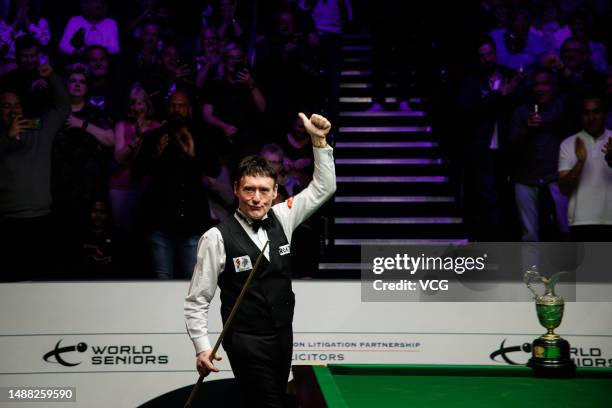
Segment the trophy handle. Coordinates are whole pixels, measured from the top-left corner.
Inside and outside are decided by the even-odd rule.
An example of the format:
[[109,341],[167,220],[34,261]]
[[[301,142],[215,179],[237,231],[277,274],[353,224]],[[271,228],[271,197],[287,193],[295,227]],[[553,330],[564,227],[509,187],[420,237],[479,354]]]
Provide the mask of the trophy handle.
[[532,281],[541,281],[546,284],[545,280],[538,272],[535,265],[533,265],[526,271],[523,277],[523,280],[529,290],[533,293],[534,299],[538,298],[540,296],[534,289],[532,285]]

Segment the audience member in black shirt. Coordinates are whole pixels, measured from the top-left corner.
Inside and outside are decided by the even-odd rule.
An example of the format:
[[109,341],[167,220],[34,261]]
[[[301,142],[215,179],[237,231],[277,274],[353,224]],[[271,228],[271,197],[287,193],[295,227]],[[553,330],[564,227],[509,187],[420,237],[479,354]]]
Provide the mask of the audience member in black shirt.
[[202,181],[205,176],[216,177],[219,173],[219,163],[208,139],[199,124],[192,119],[192,107],[189,95],[184,91],[174,91],[170,98],[166,124],[159,128],[144,133],[141,147],[131,167],[132,176],[136,179],[148,176],[149,180],[144,194],[142,215],[145,219],[144,224],[149,229],[148,236],[152,259],[152,265],[155,275],[161,279],[190,278],[196,261],[197,242],[202,233],[212,226],[207,194]]

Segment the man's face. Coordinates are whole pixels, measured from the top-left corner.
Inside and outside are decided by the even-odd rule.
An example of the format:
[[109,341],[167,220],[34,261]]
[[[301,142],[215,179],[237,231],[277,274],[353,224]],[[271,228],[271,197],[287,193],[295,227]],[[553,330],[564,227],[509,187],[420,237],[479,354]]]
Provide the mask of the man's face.
[[94,226],[99,227],[103,226],[105,223],[108,215],[107,212],[106,204],[100,201],[96,201],[90,213],[90,218]]
[[581,117],[583,128],[590,134],[594,136],[599,136],[604,132],[606,115],[603,106],[603,101],[599,99],[588,99],[583,101],[581,113]]
[[280,173],[283,168],[284,157],[280,154],[271,152],[266,152],[261,155],[271,164],[271,165],[277,173]]
[[271,177],[261,176],[243,176],[239,182],[234,184],[234,193],[239,201],[239,208],[243,214],[252,219],[262,219],[270,209],[274,200],[277,196],[277,186]]
[[5,127],[9,126],[15,118],[23,115],[23,110],[20,97],[13,93],[3,93],[0,97],[0,106],[1,112],[2,122]]
[[178,67],[179,54],[177,48],[173,46],[168,46],[163,50],[162,57],[162,61],[165,68],[169,71],[175,71]]
[[160,39],[159,28],[156,24],[146,24],[143,28],[141,34],[144,48],[148,50],[152,50],[156,49]]
[[187,96],[181,92],[175,92],[171,97],[169,101],[169,115],[171,116],[177,114],[184,118],[187,118],[191,116],[191,106],[189,100]]
[[280,36],[285,37],[291,37],[294,33],[294,24],[292,15],[288,12],[282,12],[278,17],[277,23],[278,25],[278,32]]
[[551,75],[546,73],[538,73],[534,78],[533,83],[533,90],[536,102],[540,104],[546,104],[551,102],[553,98],[554,94],[554,90],[553,79]]
[[583,67],[587,60],[588,55],[588,51],[585,47],[584,43],[580,41],[568,41],[563,44],[561,52],[561,58],[565,66],[572,70],[579,69]]
[[309,136],[306,130],[303,122],[301,118],[298,117],[294,122],[293,125],[294,135],[297,139],[302,140],[308,137]]
[[90,69],[93,76],[98,78],[106,76],[108,72],[109,64],[108,56],[106,52],[100,49],[94,48],[88,54],[88,64]]
[[88,90],[87,80],[85,75],[78,73],[74,73],[69,76],[67,86],[69,94],[73,97],[86,97]]
[[37,47],[33,47],[31,48],[23,49],[17,57],[17,61],[20,68],[25,71],[32,71],[36,70],[39,65],[39,51]]
[[478,50],[479,59],[480,63],[484,68],[488,72],[494,71],[497,65],[497,52],[495,48],[490,44],[483,44]]
[[240,49],[236,48],[230,50],[226,53],[225,57],[227,64],[226,63],[227,73],[232,77],[236,72],[238,65],[242,65],[246,62],[244,55]]
[[107,9],[107,5],[105,0],[84,0],[82,6],[82,12],[85,17],[90,19],[99,20],[103,19],[106,14]]

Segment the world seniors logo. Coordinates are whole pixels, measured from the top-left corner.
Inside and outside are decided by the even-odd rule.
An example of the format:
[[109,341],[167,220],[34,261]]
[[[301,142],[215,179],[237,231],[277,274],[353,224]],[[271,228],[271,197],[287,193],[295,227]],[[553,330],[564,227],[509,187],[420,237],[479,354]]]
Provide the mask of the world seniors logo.
[[504,339],[501,343],[499,349],[495,351],[490,354],[490,359],[497,362],[502,362],[496,359],[499,357],[505,362],[510,365],[524,365],[524,363],[518,363],[511,359],[507,354],[519,352],[527,353],[531,353],[532,349],[532,345],[529,343],[523,343],[522,345],[512,346],[506,346],[505,343],[507,339]]
[[63,339],[60,339],[55,346],[55,348],[44,355],[43,358],[45,362],[56,364],[60,364],[67,367],[72,367],[81,364],[81,362],[72,363],[65,360],[62,356],[62,354],[70,353],[76,351],[81,353],[85,352],[88,348],[87,344],[83,342],[78,343],[76,346],[59,347]]

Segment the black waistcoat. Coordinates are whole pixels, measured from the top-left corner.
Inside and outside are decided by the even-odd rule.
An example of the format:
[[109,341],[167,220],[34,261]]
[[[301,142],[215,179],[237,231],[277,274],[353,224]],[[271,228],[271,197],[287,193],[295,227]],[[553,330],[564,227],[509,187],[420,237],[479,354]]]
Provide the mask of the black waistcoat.
[[[292,323],[295,300],[291,287],[291,270],[290,255],[288,250],[288,241],[281,225],[271,209],[267,214],[274,220],[268,231],[270,261],[263,257],[252,281],[234,318],[232,325],[233,330],[257,333],[268,333]],[[231,216],[217,226],[222,236],[226,254],[225,268],[218,278],[218,283],[220,290],[222,319],[225,323],[238,296],[251,270],[236,272],[236,262],[240,257],[240,263],[244,265],[244,256],[248,256],[253,267],[261,251],[247,234],[235,216]]]

